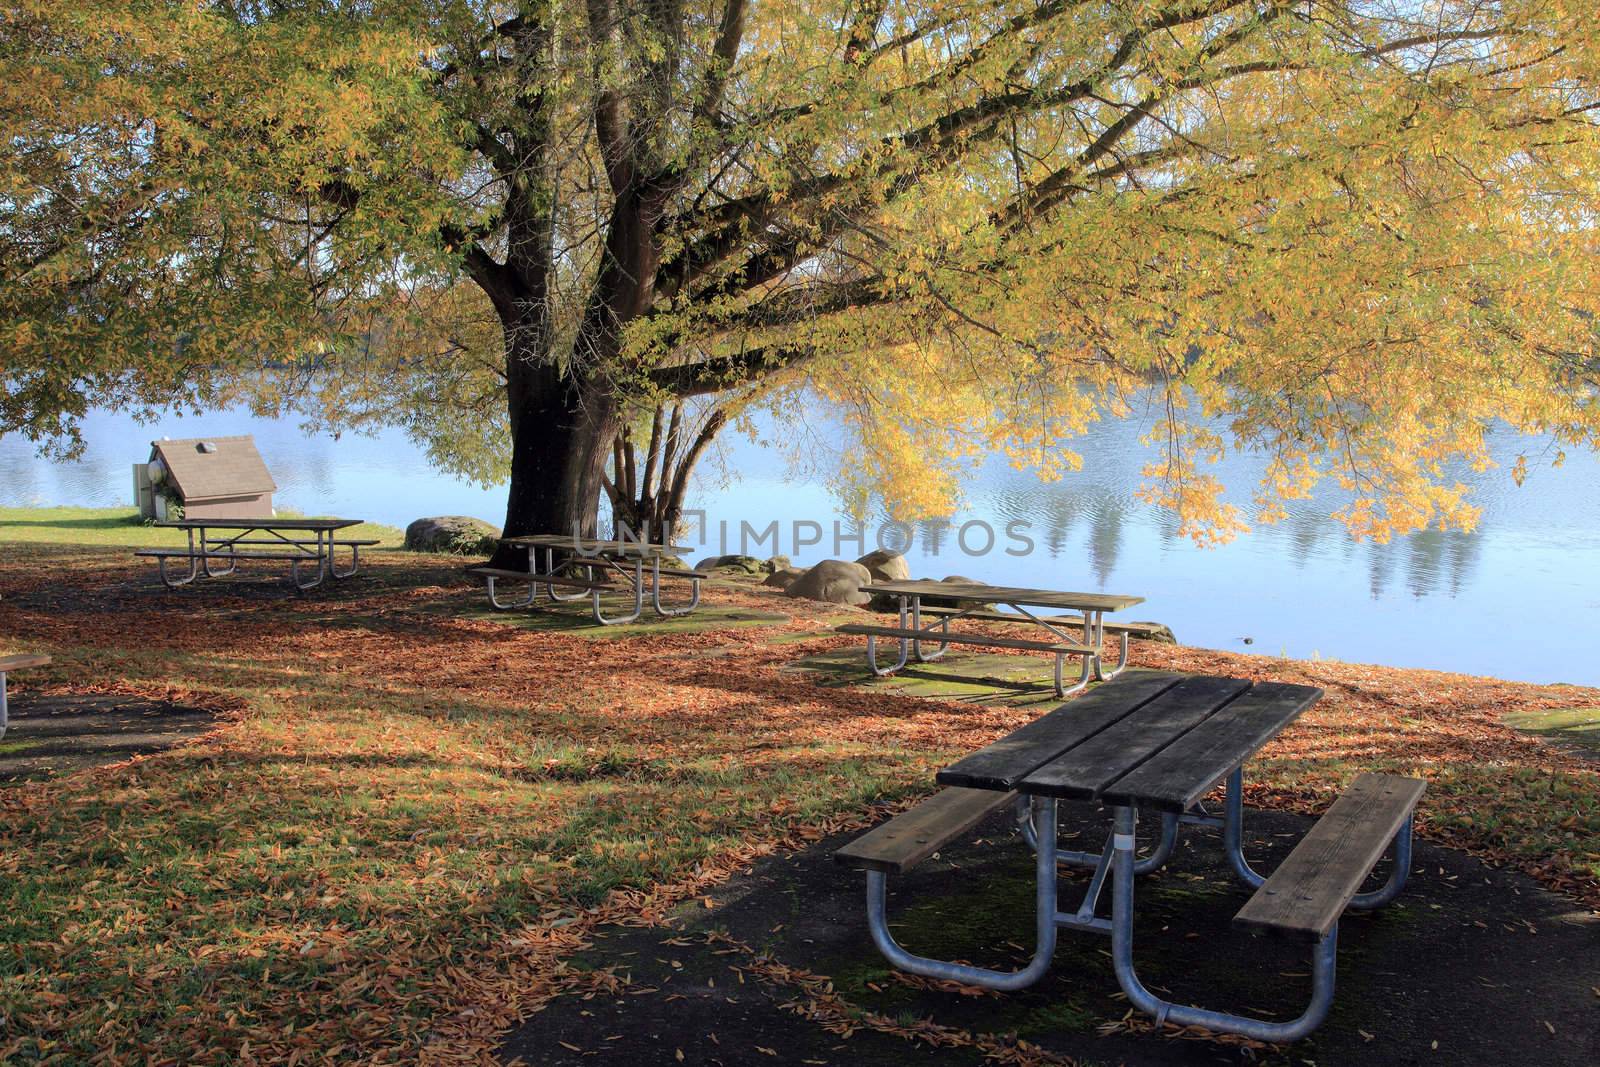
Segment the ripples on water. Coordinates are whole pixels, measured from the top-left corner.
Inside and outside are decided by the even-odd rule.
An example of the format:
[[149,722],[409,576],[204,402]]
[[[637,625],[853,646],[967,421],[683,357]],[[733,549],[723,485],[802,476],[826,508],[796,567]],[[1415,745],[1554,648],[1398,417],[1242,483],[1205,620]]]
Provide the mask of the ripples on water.
[[[994,462],[972,479],[958,523],[980,518],[1002,534],[1001,548],[979,558],[965,554],[948,533],[938,554],[928,553],[925,529],[908,554],[915,574],[936,577],[957,573],[989,582],[1131,593],[1148,599],[1130,614],[1166,622],[1188,643],[1259,652],[1430,667],[1527,679],[1600,684],[1600,660],[1594,649],[1600,610],[1600,464],[1593,455],[1573,455],[1562,470],[1537,466],[1519,489],[1504,468],[1462,473],[1484,515],[1475,534],[1430,531],[1384,544],[1354,542],[1329,515],[1341,503],[1333,493],[1290,504],[1287,518],[1217,549],[1199,549],[1177,534],[1173,517],[1142,505],[1134,496],[1150,452],[1138,442],[1144,426],[1131,422],[1105,424],[1075,447],[1084,454],[1084,471],[1049,486]],[[424,456],[398,433],[338,440],[305,437],[295,424],[229,414],[172,420],[143,428],[125,417],[96,413],[84,422],[89,449],[79,464],[41,462],[26,441],[0,438],[0,505],[126,505],[131,496],[131,464],[146,459],[150,438],[253,433],[279,486],[277,505],[306,513],[352,515],[401,526],[421,514],[465,513],[497,521],[503,516],[503,490],[475,488],[429,470]],[[730,544],[706,544],[706,552],[736,550],[740,521],[759,529],[776,519],[786,534],[794,520],[811,519],[831,528],[835,501],[820,484],[788,482],[781,458],[734,435],[723,444],[722,466],[740,474],[730,481],[708,468],[696,495],[714,534],[721,519],[729,522]],[[1248,456],[1233,456],[1218,471],[1239,502],[1247,503],[1261,465]],[[1003,554],[1003,528],[1012,520],[1027,522],[1038,548],[1023,559]],[[1539,445],[1504,432],[1493,437],[1495,456],[1508,464],[1520,448],[1536,455]],[[828,543],[793,554],[810,563],[832,547]]]

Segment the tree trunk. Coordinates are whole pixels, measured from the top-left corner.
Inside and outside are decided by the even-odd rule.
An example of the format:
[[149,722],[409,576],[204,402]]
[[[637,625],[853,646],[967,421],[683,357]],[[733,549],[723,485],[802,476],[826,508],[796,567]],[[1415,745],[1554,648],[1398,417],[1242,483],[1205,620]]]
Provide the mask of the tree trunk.
[[[618,192],[608,229],[605,255],[564,370],[552,356],[546,306],[541,294],[538,300],[495,299],[507,345],[507,396],[512,443],[511,474],[504,536],[544,533],[593,537],[597,531],[598,504],[613,443],[621,427],[621,408],[609,379],[626,325],[649,309],[659,255],[653,234],[665,193],[632,182]],[[526,553],[501,549],[494,554],[493,565],[513,569],[527,567]]]
[[[549,533],[594,537],[603,477],[611,444],[619,426],[617,406],[607,389],[562,375],[542,351],[527,351],[514,330],[507,329],[508,408],[512,447],[510,480],[504,536]],[[527,563],[525,550],[497,550],[492,565],[523,570]]]

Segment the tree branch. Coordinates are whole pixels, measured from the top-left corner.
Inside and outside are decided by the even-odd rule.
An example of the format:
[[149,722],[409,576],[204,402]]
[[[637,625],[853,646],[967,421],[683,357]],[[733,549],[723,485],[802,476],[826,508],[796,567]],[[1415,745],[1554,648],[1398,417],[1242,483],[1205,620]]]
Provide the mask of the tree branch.
[[743,37],[748,0],[725,0],[717,37],[712,50],[712,56],[704,75],[703,84],[695,108],[695,118],[702,122],[715,122],[719,114],[724,92]]

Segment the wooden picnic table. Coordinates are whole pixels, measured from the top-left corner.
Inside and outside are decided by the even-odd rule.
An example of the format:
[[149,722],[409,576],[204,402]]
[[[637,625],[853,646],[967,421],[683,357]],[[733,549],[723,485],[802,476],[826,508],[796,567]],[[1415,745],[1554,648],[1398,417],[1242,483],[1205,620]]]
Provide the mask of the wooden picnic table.
[[[1057,695],[1066,696],[1085,688],[1092,679],[1107,680],[1119,674],[1127,665],[1130,635],[1155,629],[1148,623],[1109,627],[1103,616],[1144,602],[1139,596],[1064,591],[927,580],[884,581],[861,587],[863,592],[895,598],[898,602],[898,626],[891,627],[855,623],[837,627],[838,632],[868,637],[868,663],[875,675],[886,676],[904,668],[912,656],[926,663],[942,657],[952,643],[1050,652],[1055,658],[1054,685]],[[1044,641],[951,632],[949,623],[962,619],[1030,624],[1047,630],[1053,639]],[[1101,659],[1106,632],[1117,633],[1121,638],[1119,663],[1107,672]],[[887,668],[877,665],[876,641],[880,638],[897,640],[900,657]],[[1070,688],[1064,686],[1063,665],[1067,656],[1079,658],[1081,665],[1080,680]],[[1079,612],[1076,616],[1038,615],[1033,609]],[[937,644],[935,651],[925,652],[923,643]],[[1064,631],[1064,627],[1080,631],[1077,637]],[[1010,612],[997,612],[996,607],[1010,608]]]
[[4,736],[8,725],[7,678],[8,672],[30,668],[46,666],[51,663],[51,657],[45,654],[31,653],[24,653],[0,656],[0,739]]
[[[1242,768],[1259,750],[1322,696],[1321,690],[1306,686],[1162,672],[1138,672],[1089,692],[937,773],[948,789],[838,850],[839,861],[868,870],[868,920],[874,942],[894,966],[913,973],[1001,990],[1022,989],[1046,973],[1061,927],[1110,935],[1115,975],[1130,1003],[1160,1019],[1279,1043],[1298,1039],[1322,1023],[1332,1002],[1338,920],[1346,909],[1376,909],[1396,897],[1409,874],[1412,814],[1424,783],[1391,775],[1361,774],[1269,878],[1253,870],[1242,849]],[[1219,827],[1230,869],[1254,894],[1235,916],[1238,926],[1303,940],[1312,946],[1311,1006],[1296,1020],[1269,1021],[1168,1002],[1142,985],[1133,966],[1134,878],[1163,866],[1173,852],[1182,823]],[[1036,948],[1032,960],[1020,970],[1006,972],[914,955],[895,942],[886,917],[886,875],[905,872],[996,811],[1013,804],[1036,861]],[[1060,799],[1098,801],[1110,814],[1108,840],[1098,854],[1059,848],[1057,806]],[[1094,869],[1080,906],[1064,911],[1058,901],[1056,868],[1061,863]],[[1137,854],[1137,815],[1141,808],[1160,813],[1161,831],[1149,854]],[[1364,893],[1360,887],[1392,842],[1394,866],[1384,886]],[[1227,784],[1222,816],[1208,814],[1200,802],[1220,783]],[[1109,919],[1096,913],[1107,887],[1111,896]]]
[[[343,579],[359,572],[359,548],[379,544],[376,539],[339,539],[336,533],[361,524],[365,520],[341,518],[198,518],[157,522],[155,526],[186,531],[187,549],[140,549],[134,554],[158,559],[162,582],[171,589],[188,584],[202,575],[209,578],[223,577],[234,573],[240,560],[265,560],[286,561],[291,564],[291,579],[297,589],[306,590],[320,585],[328,577]],[[187,559],[190,568],[186,576],[172,577],[166,568],[168,558]],[[352,565],[344,571],[337,568],[334,557],[336,548],[349,548],[352,553]],[[307,564],[315,566],[309,581],[301,579],[301,567]],[[225,569],[214,567],[214,563],[228,563]]]
[[[489,604],[499,611],[534,606],[542,586],[552,603],[590,599],[593,618],[601,625],[619,625],[637,620],[643,612],[645,594],[648,589],[653,609],[661,617],[684,616],[698,606],[704,572],[663,566],[663,561],[688,551],[688,547],[626,539],[591,539],[559,534],[533,534],[502,538],[500,544],[527,550],[527,572],[479,565],[469,571],[485,579]],[[688,580],[691,585],[690,599],[682,606],[668,607],[662,601],[662,578]],[[633,606],[622,616],[607,616],[602,609],[601,594],[621,590],[632,591]],[[526,582],[527,592],[521,599],[502,603],[496,592],[496,582]],[[576,592],[557,592],[558,588]]]

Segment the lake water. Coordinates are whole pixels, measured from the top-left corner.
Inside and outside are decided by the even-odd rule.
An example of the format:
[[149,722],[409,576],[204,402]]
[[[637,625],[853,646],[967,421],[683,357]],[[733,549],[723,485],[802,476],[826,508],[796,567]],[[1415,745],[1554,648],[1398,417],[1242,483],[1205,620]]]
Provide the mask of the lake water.
[[[1083,472],[1048,486],[997,461],[975,472],[950,527],[917,526],[908,557],[916,577],[958,574],[993,583],[1143,595],[1147,600],[1128,616],[1165,622],[1185,643],[1222,649],[1462,671],[1525,680],[1600,684],[1600,460],[1577,453],[1558,471],[1538,466],[1520,488],[1503,468],[1460,476],[1474,486],[1483,521],[1473,534],[1426,532],[1383,545],[1354,542],[1329,515],[1339,502],[1328,495],[1292,505],[1286,522],[1260,528],[1221,548],[1199,548],[1177,535],[1172,517],[1137,502],[1135,495],[1149,451],[1138,442],[1145,427],[1135,419],[1105,425],[1076,445],[1085,457]],[[131,504],[131,464],[146,459],[151,438],[253,434],[279,487],[277,506],[305,513],[360,517],[400,526],[422,515],[466,514],[500,522],[504,495],[439,474],[403,435],[307,437],[294,422],[261,420],[235,413],[175,418],[148,427],[117,414],[95,413],[84,422],[87,451],[79,463],[41,461],[27,441],[0,437],[0,506]],[[885,539],[903,541],[905,531],[873,520],[861,531],[845,518],[820,478],[795,476],[782,455],[731,434],[701,475],[692,499],[704,513],[703,528],[686,530],[707,555],[723,551],[784,552],[803,564],[837,554],[851,559]],[[1225,460],[1220,476],[1246,501],[1260,465],[1247,455]],[[824,425],[810,463],[816,471],[856,459],[838,454]],[[1493,439],[1495,454],[1506,461],[1540,444],[1505,433]],[[1010,522],[1034,543],[1027,555],[1006,534]],[[847,537],[856,529],[865,540],[834,545],[835,527]],[[997,539],[986,552],[986,529]]]

